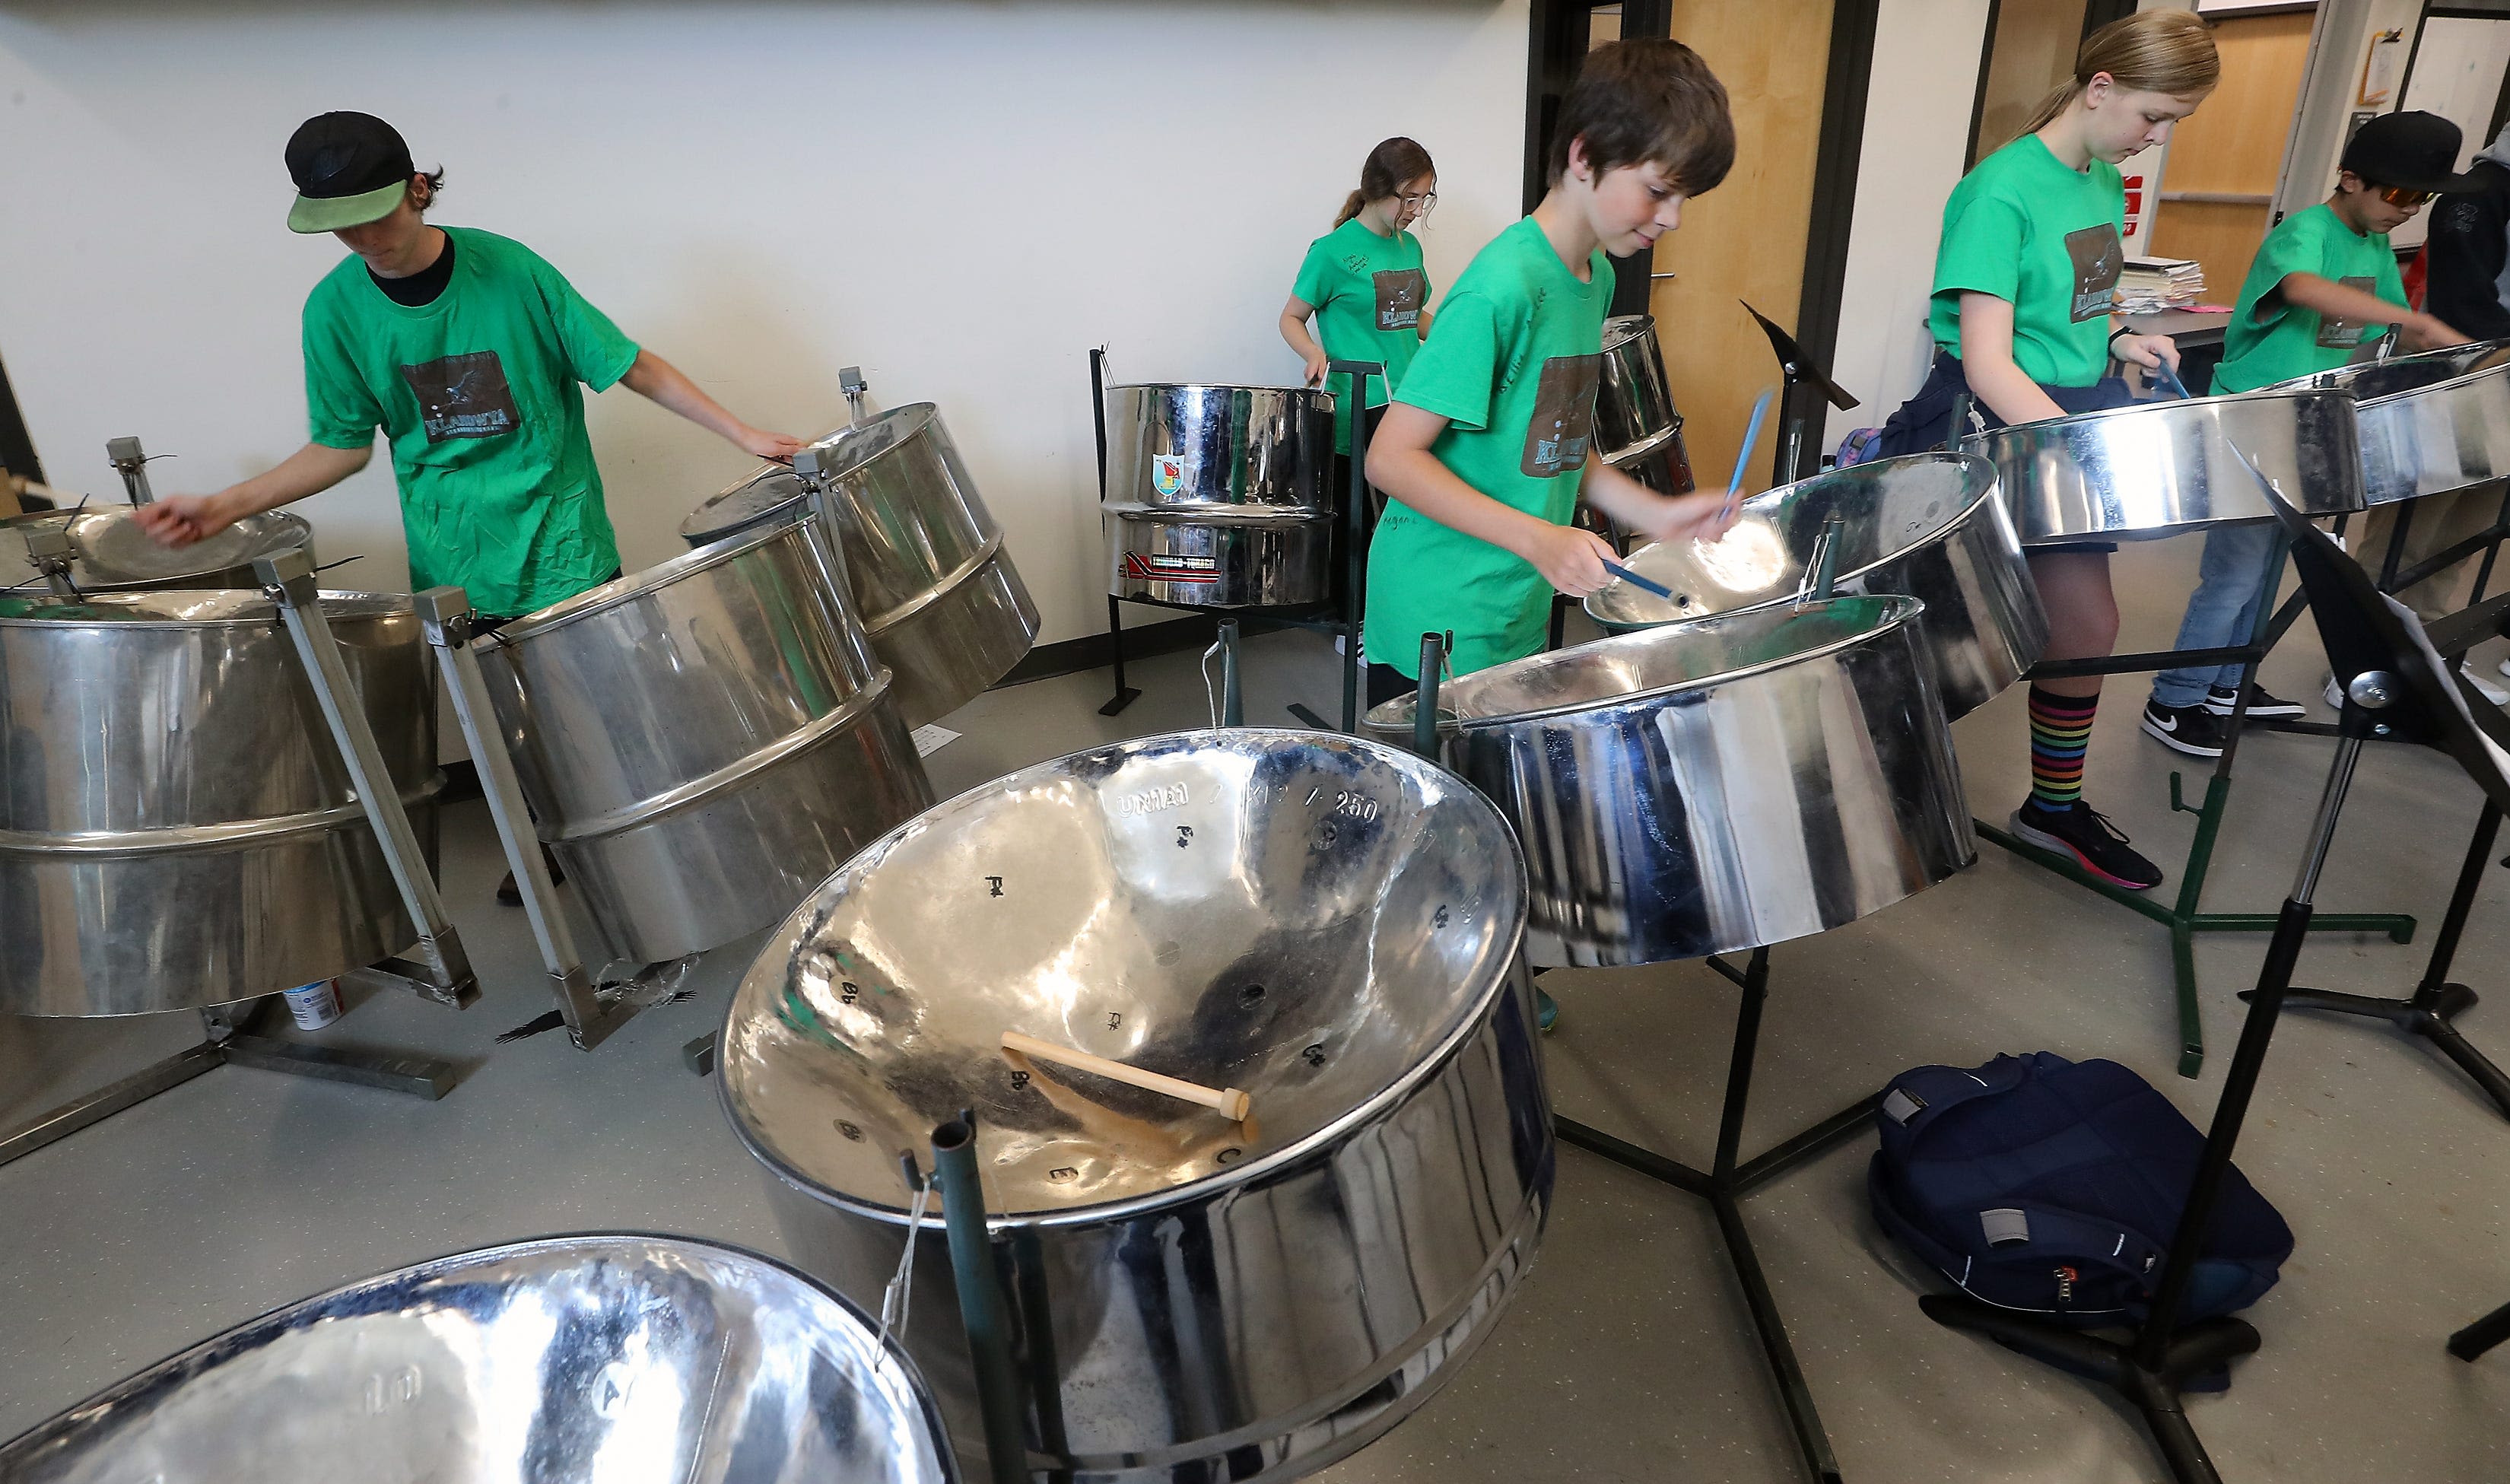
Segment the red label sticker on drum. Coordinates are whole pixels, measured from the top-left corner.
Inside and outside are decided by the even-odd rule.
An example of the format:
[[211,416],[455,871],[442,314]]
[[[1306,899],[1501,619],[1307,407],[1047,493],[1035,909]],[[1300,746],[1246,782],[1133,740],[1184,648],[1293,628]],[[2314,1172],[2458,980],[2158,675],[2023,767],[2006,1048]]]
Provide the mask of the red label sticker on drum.
[[1216,583],[1219,579],[1218,561],[1215,557],[1167,553],[1125,552],[1121,566],[1124,578],[1137,581],[1200,584]]
[[1151,460],[1151,476],[1154,488],[1162,497],[1175,497],[1180,491],[1184,483],[1185,470],[1182,456],[1174,454],[1153,454]]

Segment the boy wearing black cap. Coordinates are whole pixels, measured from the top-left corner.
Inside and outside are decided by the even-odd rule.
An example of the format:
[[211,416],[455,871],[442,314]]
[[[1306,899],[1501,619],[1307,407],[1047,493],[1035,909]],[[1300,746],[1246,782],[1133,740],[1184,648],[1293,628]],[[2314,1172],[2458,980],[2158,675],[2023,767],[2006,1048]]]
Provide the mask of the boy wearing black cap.
[[315,286],[305,305],[302,333],[312,439],[275,469],[209,496],[169,496],[137,512],[143,527],[170,546],[195,543],[243,517],[326,490],[365,466],[379,426],[389,445],[400,495],[413,587],[461,585],[482,614],[513,617],[557,603],[617,575],[621,565],[587,431],[580,383],[599,392],[619,382],[762,458],[787,459],[804,441],[745,425],[661,359],[628,339],[547,262],[518,243],[475,229],[431,227],[423,220],[442,174],[417,172],[404,140],[388,123],[364,113],[331,112],[306,122],[289,141],[285,157],[299,193],[286,221],[293,232],[334,234],[354,252]]
[[[2335,193],[2325,202],[2294,213],[2265,237],[2242,285],[2210,391],[2217,394],[2245,392],[2340,366],[2393,323],[2408,346],[2419,350],[2460,343],[2466,338],[2438,319],[2409,309],[2388,233],[2412,218],[2430,196],[2464,179],[2453,172],[2460,132],[2447,120],[2422,111],[2384,115],[2367,122],[2346,146]],[[2251,633],[2277,529],[2270,520],[2212,529],[2203,552],[2200,584],[2188,602],[2175,648],[2233,647]],[[2141,722],[2145,732],[2175,750],[2199,756],[2221,755],[2243,666],[2224,664],[2158,673]],[[2250,715],[2263,718],[2304,715],[2303,707],[2260,690],[2254,691]]]

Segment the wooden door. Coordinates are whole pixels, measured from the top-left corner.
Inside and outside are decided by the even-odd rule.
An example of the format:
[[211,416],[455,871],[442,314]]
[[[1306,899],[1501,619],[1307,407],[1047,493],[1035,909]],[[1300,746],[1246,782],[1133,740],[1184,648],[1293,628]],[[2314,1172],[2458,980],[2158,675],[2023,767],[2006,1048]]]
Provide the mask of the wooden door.
[[2300,12],[2218,19],[2214,32],[2224,70],[2220,85],[2195,113],[2176,127],[2169,146],[2151,250],[2160,256],[2196,259],[2204,268],[2204,302],[2230,306],[2271,223],[2272,203],[2303,81],[2313,16]]
[[[1768,339],[1738,301],[1746,300],[1783,327],[1797,329],[1826,86],[1833,0],[1675,0],[1672,35],[1697,51],[1728,91],[1738,141],[1733,168],[1716,190],[1686,204],[1680,229],[1659,239],[1654,250],[1654,272],[1676,276],[1655,281],[1651,298],[1673,399],[1685,421],[1685,438],[1700,486],[1723,485],[1732,471],[1754,398],[1781,378]],[[1774,412],[1744,481],[1747,492],[1768,488],[1778,434]]]

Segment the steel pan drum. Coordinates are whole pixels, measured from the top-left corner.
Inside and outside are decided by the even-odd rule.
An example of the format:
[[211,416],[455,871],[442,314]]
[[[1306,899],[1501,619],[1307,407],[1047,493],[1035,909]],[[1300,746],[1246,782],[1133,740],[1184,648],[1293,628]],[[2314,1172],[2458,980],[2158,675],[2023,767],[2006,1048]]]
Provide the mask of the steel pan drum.
[[1624,559],[1629,568],[1675,590],[1674,600],[1618,581],[1585,599],[1585,611],[1609,634],[1688,619],[1793,602],[1825,528],[1836,530],[1836,592],[1915,595],[1925,604],[1919,636],[1934,658],[1947,714],[1956,720],[2015,682],[2046,647],[2047,623],[1991,465],[1976,456],[1928,453],[1854,466],[1768,491],[1743,502],[1736,526],[1721,541],[1651,545]]
[[1112,566],[1108,592],[1117,597],[1184,605],[1221,607],[1308,605],[1331,598],[1335,518],[1253,511],[1176,517],[1155,508],[1135,504],[1105,508]]
[[1137,505],[1180,514],[1233,510],[1252,506],[1323,516],[1337,508],[1338,491],[1332,488],[1334,396],[1322,390],[1257,386],[1129,384],[1105,389],[1109,467],[1105,499],[1110,507]]
[[2296,389],[2156,402],[2012,426],[1963,439],[1962,449],[1991,459],[2025,547],[2070,541],[2152,539],[2211,525],[2264,518],[2271,514],[2262,491],[2231,451],[2235,442],[2305,515],[2331,515],[2365,509],[2353,400],[2344,392]]
[[[1843,926],[1910,895],[1968,865],[1976,851],[1930,657],[1918,631],[1921,603],[1904,596],[1861,596],[1769,607],[1640,630],[1476,671],[1440,690],[1442,750],[1446,764],[1490,797],[1514,827],[1526,856],[1532,901],[1528,955],[1535,965],[1620,965],[1685,958],[1765,945]],[[1401,698],[1368,712],[1371,730],[1410,735],[1415,698]]]
[[1595,406],[1595,446],[1605,462],[1617,468],[1634,463],[1680,437],[1682,421],[1673,404],[1652,315],[1632,315],[1610,318],[1603,326],[1602,372]]
[[[1234,729],[1145,738],[1041,764],[951,800],[873,845],[821,887],[772,938],[735,995],[722,1040],[722,1096],[736,1132],[762,1161],[796,1262],[864,1303],[882,1290],[906,1240],[899,1149],[927,1149],[933,1125],[971,1106],[1005,1293],[1035,1389],[1025,1413],[1034,1466],[1091,1482],[1291,1478],[1351,1452],[1411,1413],[1485,1336],[1533,1257],[1550,1199],[1553,1146],[1521,949],[1525,885],[1517,851],[1491,806],[1451,776],[1393,747],[1332,735]],[[923,1227],[908,1337],[972,1473],[982,1443],[938,1217]],[[1008,1029],[1252,1095],[1248,1121],[1002,1052]]]
[[325,1484],[351,1480],[480,1484],[950,1484],[957,1476],[921,1380],[858,1310],[781,1266],[738,1250],[681,1237],[596,1235],[547,1238],[448,1257],[333,1290],[260,1317],[151,1367],[0,1447],[0,1476],[19,1484]]
[[[1038,611],[1004,547],[1003,538],[932,403],[914,403],[821,438],[823,469],[833,469],[823,506],[826,534],[842,556],[848,595],[875,651],[891,669],[895,705],[910,728],[948,714],[1002,677],[1029,651],[1041,623]],[[778,518],[807,497],[797,475],[773,465],[704,504],[683,522],[680,533],[693,546],[705,546]]]
[[2282,384],[2278,389],[2335,389],[2356,398],[2365,501],[2377,505],[2466,489],[2510,477],[2510,341],[2491,341],[2350,365]]
[[[235,1002],[332,976],[406,950],[417,938],[277,608],[256,590],[103,594],[78,605],[33,596],[0,597],[0,1011],[78,1017],[147,1012]],[[425,849],[433,858],[437,792],[433,661],[407,597],[337,592],[321,598],[358,698]]]
[[0,520],[0,589],[40,587],[44,580],[26,552],[24,537],[35,529],[59,529],[67,533],[74,556],[70,579],[81,594],[165,589],[258,589],[251,563],[257,558],[299,549],[312,552],[312,529],[301,517],[280,511],[247,516],[218,534],[189,547],[174,550],[160,544],[137,526],[133,507],[112,507],[94,511],[37,513]]
[[715,946],[772,924],[861,845],[932,802],[931,785],[889,692],[890,678],[867,650],[809,510],[507,624],[475,648],[498,720],[542,838],[557,855],[614,957],[655,963]]

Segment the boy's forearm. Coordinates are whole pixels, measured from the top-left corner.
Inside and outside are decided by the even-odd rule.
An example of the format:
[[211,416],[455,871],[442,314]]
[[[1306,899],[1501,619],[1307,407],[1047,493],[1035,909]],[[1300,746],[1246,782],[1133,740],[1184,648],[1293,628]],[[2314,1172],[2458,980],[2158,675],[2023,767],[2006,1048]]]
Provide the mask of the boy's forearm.
[[1622,525],[1635,529],[1646,529],[1659,514],[1666,498],[1623,472],[1596,459],[1583,470],[1580,492],[1582,500]]
[[328,489],[362,470],[371,458],[372,447],[345,449],[311,441],[272,469],[228,487],[216,496],[224,513],[232,519],[263,513]]
[[2287,275],[2277,286],[2287,302],[2328,318],[2338,318],[2363,323],[2402,323],[2415,316],[2405,305],[2389,302],[2371,292],[2346,285],[2315,274],[2296,273]]
[[628,372],[621,379],[621,384],[690,421],[735,442],[746,426],[666,361],[641,348]]

